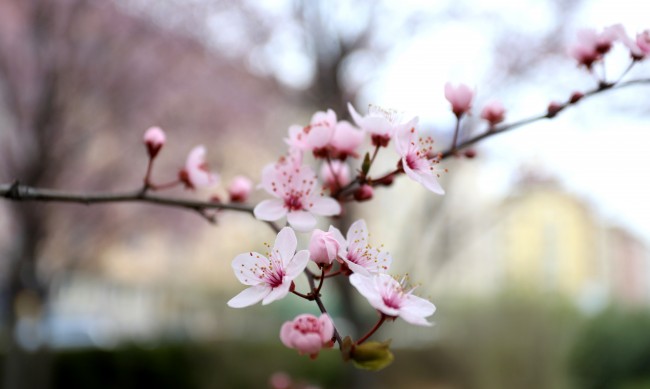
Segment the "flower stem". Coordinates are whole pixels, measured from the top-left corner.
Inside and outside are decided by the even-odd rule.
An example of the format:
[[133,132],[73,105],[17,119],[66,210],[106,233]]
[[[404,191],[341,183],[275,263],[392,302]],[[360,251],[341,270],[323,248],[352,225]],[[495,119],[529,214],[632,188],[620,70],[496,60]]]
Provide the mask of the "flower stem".
[[387,317],[386,315],[380,312],[380,317],[377,323],[370,329],[368,333],[367,333],[361,338],[355,342],[356,345],[360,345],[364,342],[370,337],[379,329],[386,319]]

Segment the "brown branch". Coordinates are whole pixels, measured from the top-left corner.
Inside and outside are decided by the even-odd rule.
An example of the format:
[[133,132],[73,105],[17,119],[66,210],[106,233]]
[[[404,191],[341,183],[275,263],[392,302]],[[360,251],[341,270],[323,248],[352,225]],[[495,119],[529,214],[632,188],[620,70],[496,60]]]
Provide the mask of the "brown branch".
[[[185,209],[196,211],[209,222],[214,223],[215,219],[210,215],[206,214],[205,210],[227,210],[247,213],[253,215],[253,206],[245,204],[229,203],[224,203],[186,199],[156,195],[141,189],[131,191],[115,193],[96,193],[92,194],[86,193],[71,192],[27,186],[15,181],[11,184],[0,184],[0,197],[15,201],[67,202],[87,205],[107,203],[126,202],[138,202]],[[281,228],[272,222],[266,222],[277,234]]]

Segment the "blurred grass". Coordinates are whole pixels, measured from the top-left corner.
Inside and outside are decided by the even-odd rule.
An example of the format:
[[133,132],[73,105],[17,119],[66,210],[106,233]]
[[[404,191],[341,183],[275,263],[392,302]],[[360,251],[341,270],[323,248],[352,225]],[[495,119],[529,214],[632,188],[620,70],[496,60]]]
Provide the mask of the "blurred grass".
[[584,316],[568,302],[553,296],[526,296],[510,294],[494,300],[457,300],[452,304],[440,304],[439,316],[433,329],[437,338],[433,343],[425,342],[418,348],[393,348],[396,358],[392,365],[377,373],[356,370],[349,364],[343,363],[337,350],[324,350],[315,362],[283,346],[274,338],[267,342],[251,341],[222,341],[197,344],[181,343],[162,343],[158,345],[125,345],[112,350],[72,350],[60,351],[45,357],[52,358],[53,388],[119,388],[124,389],[145,387],[202,389],[221,388],[267,388],[270,375],[279,371],[287,372],[294,381],[326,388],[402,388],[557,389],[568,388],[601,389],[650,389],[650,311],[643,309],[610,308],[593,317]]

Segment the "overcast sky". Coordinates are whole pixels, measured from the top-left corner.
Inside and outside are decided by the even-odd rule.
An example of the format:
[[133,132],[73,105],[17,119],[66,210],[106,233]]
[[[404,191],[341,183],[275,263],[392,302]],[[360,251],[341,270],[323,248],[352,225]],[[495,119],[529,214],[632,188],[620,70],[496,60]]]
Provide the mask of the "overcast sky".
[[[611,222],[627,226],[650,242],[650,185],[648,181],[650,162],[650,144],[649,85],[605,93],[584,101],[550,121],[541,122],[485,141],[478,150],[485,156],[481,182],[484,193],[506,194],[515,173],[523,164],[533,164],[557,176],[565,187],[592,204],[594,210]],[[571,60],[551,64],[536,77],[511,91],[507,86],[492,90],[485,90],[487,71],[490,64],[490,44],[496,31],[481,23],[466,25],[452,21],[444,24],[438,24],[405,44],[391,55],[385,72],[364,90],[364,98],[420,116],[421,121],[435,128],[450,129],[454,119],[443,96],[443,86],[446,81],[463,82],[475,87],[483,100],[493,95],[505,100],[509,120],[516,120],[543,112],[549,101],[566,99],[571,90],[585,90],[593,87],[594,81],[583,71],[579,71]],[[573,30],[586,27],[599,28],[621,22],[632,35],[650,27],[650,4],[637,1],[588,0],[576,15]],[[551,18],[540,0],[482,2],[478,0],[466,0],[464,4],[475,11],[489,9],[507,15],[517,15],[507,20],[522,31],[543,30]],[[627,52],[620,47],[613,52],[607,62],[607,72],[612,76],[619,74],[628,62]],[[627,78],[650,77],[650,61],[646,60]]]

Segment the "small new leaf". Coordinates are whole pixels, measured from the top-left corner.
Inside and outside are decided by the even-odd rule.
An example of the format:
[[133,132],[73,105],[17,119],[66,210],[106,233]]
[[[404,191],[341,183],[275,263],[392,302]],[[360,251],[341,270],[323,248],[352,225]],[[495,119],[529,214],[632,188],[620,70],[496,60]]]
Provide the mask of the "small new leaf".
[[389,340],[384,342],[370,341],[354,347],[350,355],[350,357],[356,367],[367,370],[376,371],[380,370],[388,366],[394,360],[394,356],[391,352],[389,348],[391,340]]
[[366,153],[363,161],[361,171],[362,169],[362,175],[365,177],[367,174],[370,168],[371,164],[370,154],[368,153]]

